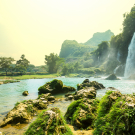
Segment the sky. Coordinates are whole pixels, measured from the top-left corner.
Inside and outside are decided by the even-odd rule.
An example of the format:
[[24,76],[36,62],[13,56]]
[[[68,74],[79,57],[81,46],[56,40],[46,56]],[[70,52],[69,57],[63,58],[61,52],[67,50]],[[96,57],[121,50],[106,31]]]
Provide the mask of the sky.
[[122,28],[123,16],[124,12],[130,12],[131,8],[135,4],[135,0],[0,0],[0,57],[12,57],[18,61],[23,53],[30,62],[30,64],[34,64],[36,66],[44,65],[45,55],[49,55],[51,53],[59,54],[61,47],[62,43],[66,40],[75,40],[80,43],[84,43],[92,37],[94,33],[99,32],[104,32],[109,29],[116,35],[120,33]]

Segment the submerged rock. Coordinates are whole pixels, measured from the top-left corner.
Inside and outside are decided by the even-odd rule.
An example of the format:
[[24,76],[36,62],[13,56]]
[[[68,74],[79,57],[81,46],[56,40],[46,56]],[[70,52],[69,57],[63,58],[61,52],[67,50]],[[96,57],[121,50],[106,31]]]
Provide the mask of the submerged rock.
[[96,114],[98,103],[100,102],[96,99],[91,99],[83,98],[85,99],[77,100],[75,101],[70,104],[64,117],[72,123],[73,125],[79,127],[77,128],[90,129],[94,127],[94,121],[96,117],[97,113]]
[[22,94],[22,95],[27,96],[29,94],[28,91],[24,91]]
[[118,77],[114,74],[112,74],[108,76],[105,80],[119,80],[121,79],[117,78]]
[[64,85],[63,87],[63,82],[60,80],[55,79],[50,82],[48,82],[44,85],[38,88],[39,93],[49,93],[53,94],[66,93],[71,91],[75,91],[75,88],[70,86],[66,86]]
[[104,84],[99,83],[95,81],[93,81],[89,82],[89,79],[85,79],[82,84],[77,84],[77,90],[83,89],[85,87],[94,87],[95,89],[95,90],[99,89],[103,89],[106,88],[102,85]]
[[65,121],[61,114],[59,109],[57,108],[50,108],[52,109],[48,110],[41,112],[41,113],[37,119],[37,120],[34,121],[30,126],[25,133],[25,135],[31,135],[31,133],[35,135],[73,135],[73,134],[68,126],[67,126]]

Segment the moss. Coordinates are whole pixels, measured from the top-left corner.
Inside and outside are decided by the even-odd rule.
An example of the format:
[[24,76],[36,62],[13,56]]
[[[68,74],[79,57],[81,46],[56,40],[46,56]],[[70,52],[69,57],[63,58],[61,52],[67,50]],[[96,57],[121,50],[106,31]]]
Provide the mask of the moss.
[[76,126],[81,129],[82,128],[86,129],[89,128],[93,128],[94,121],[96,117],[97,114],[96,113],[97,106],[99,102],[97,99],[90,99],[92,100],[86,99],[80,99],[82,100],[77,100],[71,103],[67,110],[66,115],[65,113],[65,117],[66,119],[71,121],[71,125],[72,124]]
[[135,110],[134,105],[135,107],[134,101],[135,97],[132,95],[120,95],[120,92],[113,91],[109,91],[101,100],[101,101],[99,104],[97,112],[98,114],[95,123],[95,129],[93,133],[95,135],[107,134],[108,135],[133,135],[135,132]]
[[[53,108],[50,110],[45,110],[41,112],[36,120],[30,125],[28,129],[25,133],[25,135],[29,135],[33,134],[37,135],[35,134],[42,135],[58,135],[56,134],[63,135],[73,135],[73,134],[68,126],[67,126],[65,121],[60,112],[58,108]],[[47,113],[50,111],[51,111],[55,114],[55,118],[54,116],[51,120],[50,118],[52,117]]]
[[50,82],[48,82],[44,85],[38,88],[38,91],[41,93],[50,93],[54,94],[56,91],[56,93],[61,91],[63,87],[63,82],[60,80],[55,79]]

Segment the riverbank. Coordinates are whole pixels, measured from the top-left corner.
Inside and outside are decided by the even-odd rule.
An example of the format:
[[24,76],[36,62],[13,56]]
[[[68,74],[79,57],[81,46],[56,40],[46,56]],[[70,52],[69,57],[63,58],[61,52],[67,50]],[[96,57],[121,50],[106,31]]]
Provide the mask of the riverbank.
[[36,79],[49,78],[55,78],[61,76],[58,74],[49,74],[45,75],[24,75],[20,76],[22,75],[18,76],[0,76],[0,80],[19,80],[32,79]]

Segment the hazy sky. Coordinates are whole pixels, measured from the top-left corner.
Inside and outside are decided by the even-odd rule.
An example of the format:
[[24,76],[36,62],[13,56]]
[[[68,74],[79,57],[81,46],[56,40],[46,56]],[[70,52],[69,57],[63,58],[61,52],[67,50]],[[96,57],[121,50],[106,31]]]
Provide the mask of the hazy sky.
[[37,66],[44,65],[44,61],[45,55],[48,55],[53,52],[59,54],[61,46],[64,40],[68,39],[69,40],[75,40],[79,42],[85,42],[92,37],[93,33],[98,32],[103,32],[109,29],[116,35],[121,32],[120,29],[122,28],[123,16],[124,12],[130,12],[131,7],[135,4],[135,0],[0,0],[0,56],[7,57],[12,57],[18,60],[23,53],[26,57],[32,65],[33,64]]

